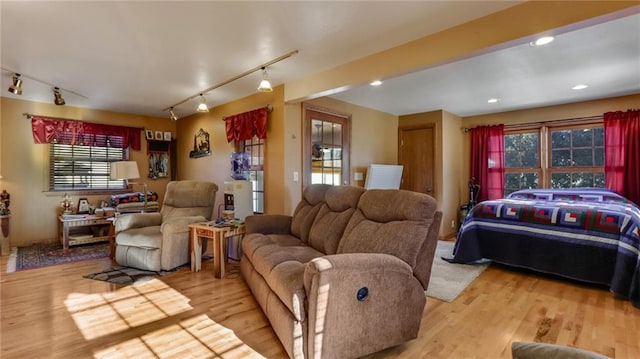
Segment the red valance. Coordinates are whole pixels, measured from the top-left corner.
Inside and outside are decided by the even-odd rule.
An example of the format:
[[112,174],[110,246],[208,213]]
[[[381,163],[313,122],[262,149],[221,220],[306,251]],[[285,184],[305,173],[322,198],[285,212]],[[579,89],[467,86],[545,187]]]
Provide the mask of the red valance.
[[[31,116],[33,138],[36,144],[58,143],[74,145],[82,143],[89,143],[94,144],[96,140],[87,141],[85,137],[95,137],[96,135],[109,136],[118,136],[122,138],[122,144],[118,141],[112,141],[108,144],[113,147],[120,147],[125,148],[130,147],[134,150],[141,150],[141,129],[137,128],[90,123],[79,121],[49,118],[37,116]],[[106,146],[106,141],[102,145]]]
[[225,123],[227,139],[227,142],[248,140],[255,136],[261,139],[265,139],[267,135],[267,107],[258,109],[231,116],[225,118]]

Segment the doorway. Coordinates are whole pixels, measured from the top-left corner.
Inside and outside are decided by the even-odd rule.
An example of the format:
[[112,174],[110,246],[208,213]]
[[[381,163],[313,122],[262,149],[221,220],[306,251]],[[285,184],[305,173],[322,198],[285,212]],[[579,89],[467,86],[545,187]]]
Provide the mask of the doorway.
[[303,173],[303,186],[318,183],[334,185],[345,185],[349,183],[349,174],[350,116],[336,113],[329,111],[306,107],[304,121]]
[[434,127],[408,127],[399,129],[399,156],[398,163],[404,167],[402,176],[401,189],[424,193],[428,194],[435,197],[434,180]]

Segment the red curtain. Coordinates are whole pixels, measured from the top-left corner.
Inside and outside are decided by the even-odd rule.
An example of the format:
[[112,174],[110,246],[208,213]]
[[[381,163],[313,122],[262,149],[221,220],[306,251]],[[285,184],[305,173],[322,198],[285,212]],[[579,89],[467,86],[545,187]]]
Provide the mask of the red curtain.
[[225,122],[227,142],[248,140],[255,136],[261,139],[265,139],[267,136],[267,107],[258,109],[231,116],[225,118]]
[[37,116],[31,116],[33,140],[37,144],[44,144],[53,142],[74,145],[80,143],[87,143],[84,137],[97,135],[110,136],[117,136],[122,137],[122,144],[117,141],[110,142],[109,146],[126,148],[130,147],[134,150],[141,150],[141,128],[96,124],[79,121],[49,118]]
[[640,205],[640,110],[629,110],[625,112],[619,111],[611,112],[604,113],[605,146],[605,181],[606,187],[617,192],[626,197],[635,203]]
[[471,129],[471,147],[470,174],[480,186],[478,201],[494,199],[503,197],[504,189],[504,125],[496,125],[494,126],[481,126]]

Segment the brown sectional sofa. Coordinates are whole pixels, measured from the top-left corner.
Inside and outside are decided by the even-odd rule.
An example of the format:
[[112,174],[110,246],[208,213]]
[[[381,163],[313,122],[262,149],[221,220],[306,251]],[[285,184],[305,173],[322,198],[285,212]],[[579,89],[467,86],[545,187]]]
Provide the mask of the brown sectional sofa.
[[289,356],[293,358],[356,358],[416,338],[419,331],[442,214],[436,210],[436,200],[427,195],[401,190],[370,190],[349,186],[310,185],[303,191],[303,198],[295,210],[293,216],[273,215],[250,216],[246,220],[247,233],[242,242],[241,272]]

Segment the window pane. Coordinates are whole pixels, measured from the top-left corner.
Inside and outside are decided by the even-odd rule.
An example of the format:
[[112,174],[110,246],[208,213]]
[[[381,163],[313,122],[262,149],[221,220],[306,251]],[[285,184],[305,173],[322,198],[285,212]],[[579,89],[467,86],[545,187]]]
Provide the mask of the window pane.
[[604,166],[604,162],[605,152],[604,148],[595,148],[594,151],[594,165],[597,166]]
[[595,173],[594,174],[594,187],[603,188],[605,187],[605,176],[604,172],[597,172]]
[[602,127],[598,128],[593,128],[594,144],[596,146],[604,146],[604,128]]
[[593,167],[593,154],[592,149],[573,149],[573,165],[580,167]]
[[551,176],[551,187],[554,188],[570,188],[571,180],[571,178],[570,173],[552,173]]
[[593,142],[592,141],[592,129],[579,129],[571,131],[572,141],[572,147],[592,147]]
[[523,153],[522,162],[522,166],[520,167],[530,168],[534,168],[538,167],[538,153],[537,146],[536,148],[526,151]]
[[551,133],[552,148],[566,148],[570,147],[570,131],[566,130],[562,131],[555,131]]
[[515,168],[520,167],[519,158],[519,152],[511,150],[512,151],[506,151],[506,149],[504,155],[505,157],[504,162],[505,168]]
[[593,187],[593,173],[587,172],[577,172],[572,174],[572,187]]
[[571,166],[572,163],[570,154],[570,150],[552,150],[552,158],[551,163],[552,167],[567,167]]
[[522,172],[518,173],[505,173],[505,195],[520,189],[527,189],[538,188],[538,173],[534,172]]

